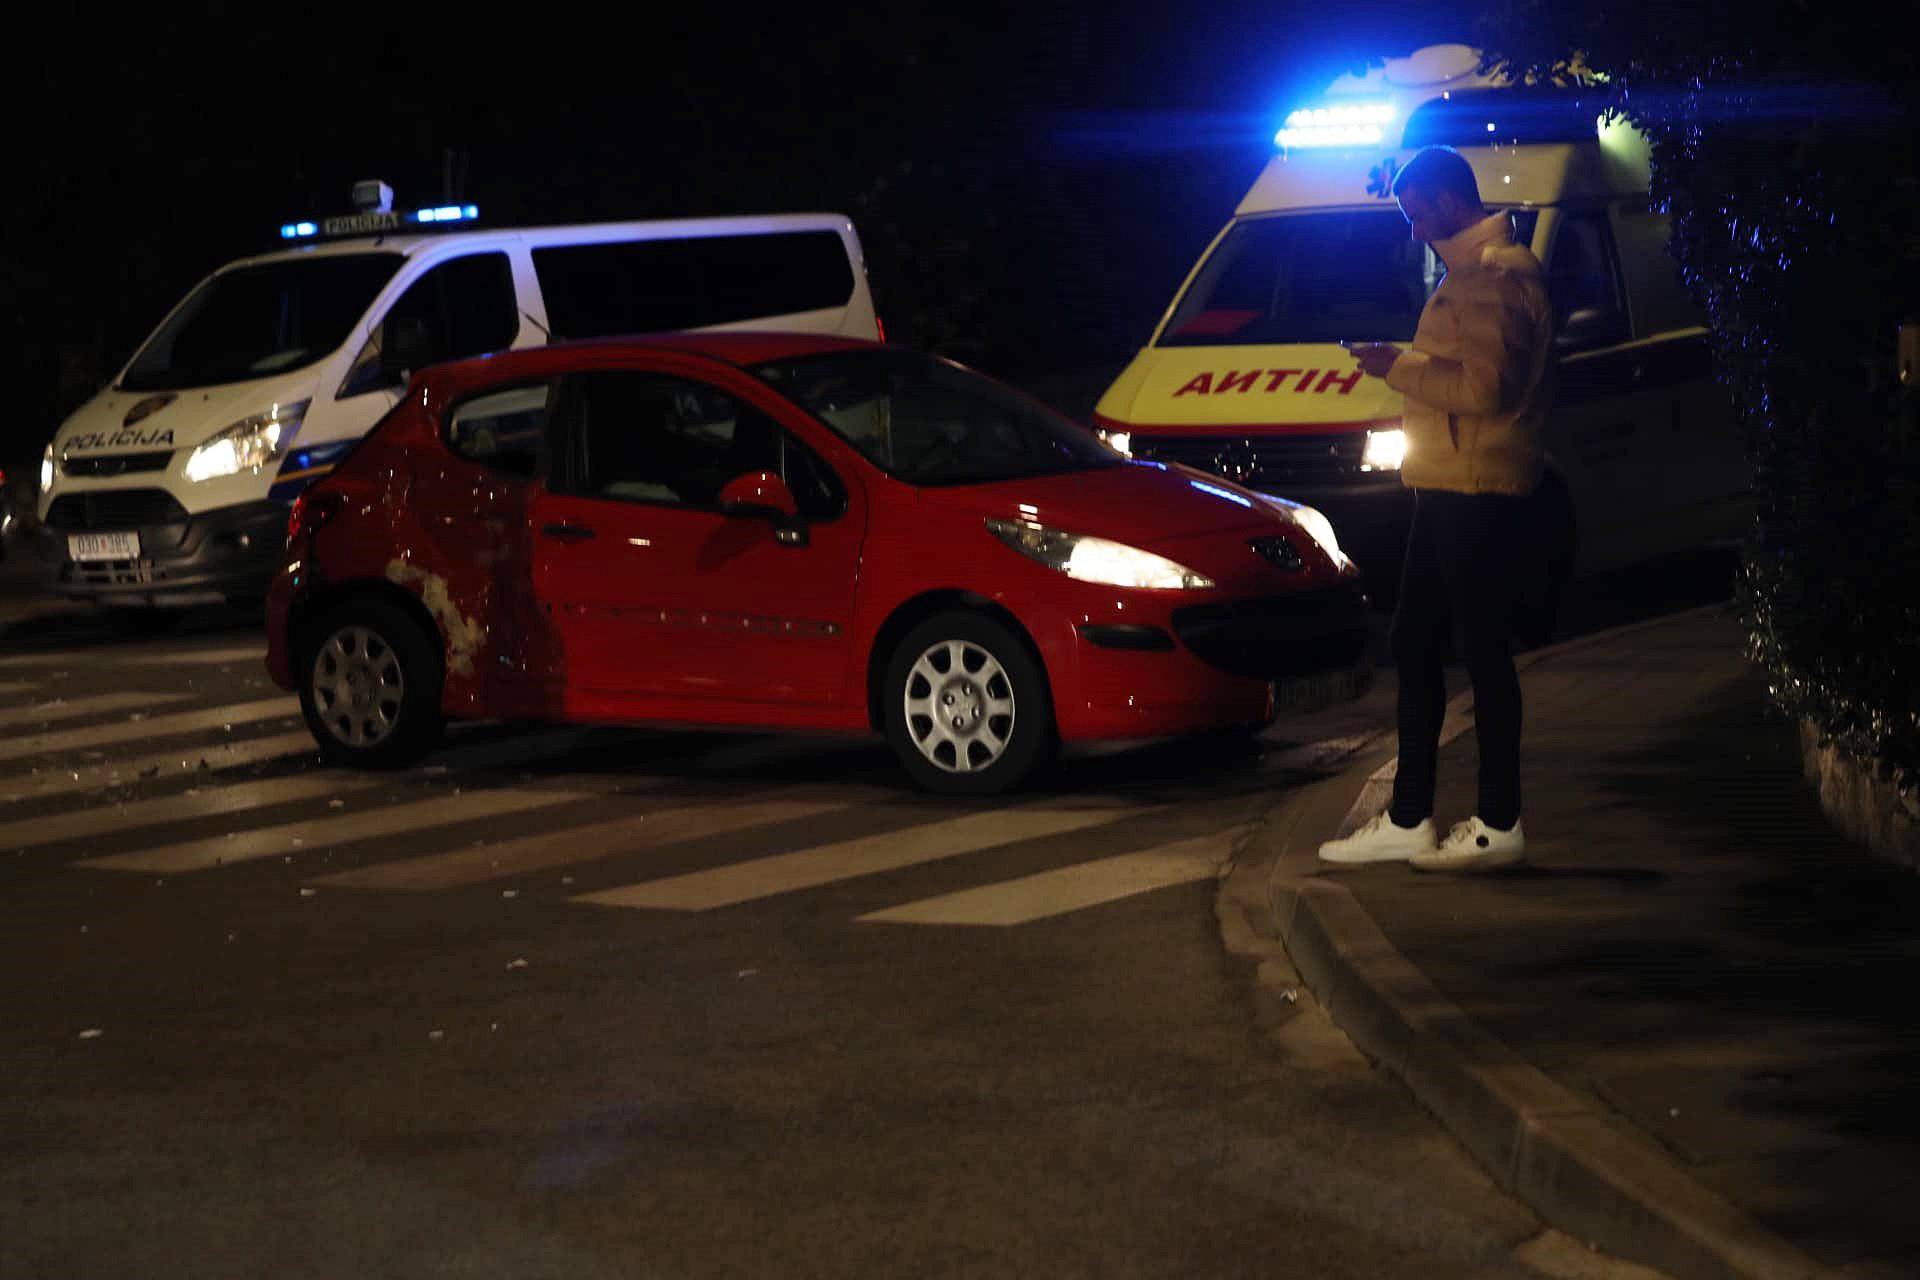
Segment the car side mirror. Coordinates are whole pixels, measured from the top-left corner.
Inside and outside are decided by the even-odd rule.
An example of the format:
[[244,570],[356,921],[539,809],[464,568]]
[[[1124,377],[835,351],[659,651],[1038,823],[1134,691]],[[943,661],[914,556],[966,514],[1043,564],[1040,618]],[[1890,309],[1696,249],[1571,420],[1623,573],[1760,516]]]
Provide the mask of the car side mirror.
[[760,471],[737,476],[725,484],[719,493],[719,507],[728,516],[768,519],[773,523],[776,540],[786,545],[805,545],[807,541],[806,524],[800,519],[797,501],[784,481],[772,472]]
[[1569,313],[1562,323],[1555,339],[1555,346],[1562,353],[1580,351],[1622,340],[1620,314],[1611,308],[1578,308]]
[[403,385],[410,374],[434,362],[435,355],[432,335],[426,322],[416,317],[389,316],[382,325],[380,365],[383,372],[397,385]]

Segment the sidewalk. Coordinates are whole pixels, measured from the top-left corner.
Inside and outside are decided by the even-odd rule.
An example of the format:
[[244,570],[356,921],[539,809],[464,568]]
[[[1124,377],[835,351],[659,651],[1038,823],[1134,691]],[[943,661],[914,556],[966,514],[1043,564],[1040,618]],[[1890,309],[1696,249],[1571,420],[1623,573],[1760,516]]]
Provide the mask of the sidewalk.
[[[1560,1228],[1677,1276],[1920,1276],[1920,1022],[1912,990],[1920,973],[1920,879],[1851,845],[1830,828],[1801,772],[1796,732],[1768,709],[1763,681],[1742,655],[1742,631],[1723,611],[1709,608],[1529,656],[1524,669],[1527,866],[1481,876],[1429,876],[1399,865],[1337,870],[1315,862],[1316,844],[1383,806],[1391,738],[1345,773],[1271,814],[1265,833],[1274,923],[1311,990],[1363,1050],[1399,1076],[1497,1178]],[[1476,750],[1471,729],[1442,748],[1439,828],[1472,812]]]

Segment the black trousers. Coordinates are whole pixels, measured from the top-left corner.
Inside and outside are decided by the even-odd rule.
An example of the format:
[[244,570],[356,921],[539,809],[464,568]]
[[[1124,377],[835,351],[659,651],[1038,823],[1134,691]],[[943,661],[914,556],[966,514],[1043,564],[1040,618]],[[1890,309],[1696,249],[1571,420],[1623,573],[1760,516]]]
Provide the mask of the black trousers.
[[1510,829],[1521,815],[1519,754],[1523,706],[1510,643],[1535,559],[1527,497],[1418,490],[1392,629],[1391,647],[1398,670],[1399,757],[1390,812],[1397,825],[1412,826],[1433,815],[1437,755],[1446,699],[1443,673],[1451,641],[1466,666],[1472,684],[1479,755],[1478,816],[1495,828]]

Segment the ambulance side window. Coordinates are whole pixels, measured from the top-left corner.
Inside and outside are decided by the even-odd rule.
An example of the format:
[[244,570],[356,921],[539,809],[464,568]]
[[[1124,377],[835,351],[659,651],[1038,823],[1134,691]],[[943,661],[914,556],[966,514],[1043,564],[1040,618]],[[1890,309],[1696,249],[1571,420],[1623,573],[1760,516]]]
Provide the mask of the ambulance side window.
[[392,306],[356,360],[338,394],[340,398],[393,387],[396,381],[381,370],[379,355],[384,335],[398,325],[412,326],[423,337],[428,356],[422,363],[435,363],[507,349],[514,342],[519,330],[519,312],[507,254],[491,252],[466,255],[438,264],[414,281]]
[[1563,355],[1619,344],[1627,339],[1627,316],[1622,302],[1608,219],[1604,210],[1569,212],[1562,216],[1548,265],[1548,287],[1555,314],[1556,347]]

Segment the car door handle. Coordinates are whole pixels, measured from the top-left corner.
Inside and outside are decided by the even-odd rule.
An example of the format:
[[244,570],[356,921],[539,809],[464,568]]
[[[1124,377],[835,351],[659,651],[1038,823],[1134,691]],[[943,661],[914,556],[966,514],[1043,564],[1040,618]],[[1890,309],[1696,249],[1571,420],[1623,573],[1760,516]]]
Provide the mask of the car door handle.
[[543,536],[564,542],[579,542],[596,537],[595,530],[586,526],[564,523],[551,523],[544,526],[541,531]]

